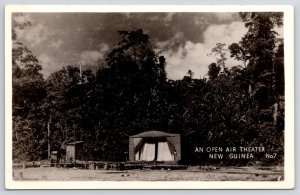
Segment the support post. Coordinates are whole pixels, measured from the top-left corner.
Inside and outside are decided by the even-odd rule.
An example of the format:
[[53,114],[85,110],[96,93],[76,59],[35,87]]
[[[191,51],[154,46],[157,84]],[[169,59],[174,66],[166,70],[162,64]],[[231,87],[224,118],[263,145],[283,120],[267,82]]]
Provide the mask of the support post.
[[48,130],[48,135],[47,139],[48,145],[48,157],[49,167],[51,164],[51,152],[50,137],[50,129],[51,117],[48,122],[47,128]]

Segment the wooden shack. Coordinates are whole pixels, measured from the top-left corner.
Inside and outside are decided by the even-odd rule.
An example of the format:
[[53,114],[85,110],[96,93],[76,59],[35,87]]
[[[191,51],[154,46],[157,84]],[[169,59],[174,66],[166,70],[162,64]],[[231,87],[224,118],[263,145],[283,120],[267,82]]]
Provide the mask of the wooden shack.
[[66,162],[76,163],[74,162],[77,160],[81,160],[83,157],[83,145],[84,141],[74,141],[76,142],[71,142],[66,145]]

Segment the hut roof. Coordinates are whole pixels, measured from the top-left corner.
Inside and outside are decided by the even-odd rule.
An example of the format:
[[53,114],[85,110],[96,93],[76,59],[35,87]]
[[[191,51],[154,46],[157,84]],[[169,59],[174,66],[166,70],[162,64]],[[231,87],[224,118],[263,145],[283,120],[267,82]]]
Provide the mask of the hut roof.
[[173,134],[160,131],[158,131],[152,130],[154,131],[150,131],[142,132],[142,133],[131,136],[130,137],[138,138],[153,137],[175,137],[179,135],[177,134]]
[[71,142],[66,145],[75,145],[80,144],[85,142],[83,141],[74,141],[76,142]]

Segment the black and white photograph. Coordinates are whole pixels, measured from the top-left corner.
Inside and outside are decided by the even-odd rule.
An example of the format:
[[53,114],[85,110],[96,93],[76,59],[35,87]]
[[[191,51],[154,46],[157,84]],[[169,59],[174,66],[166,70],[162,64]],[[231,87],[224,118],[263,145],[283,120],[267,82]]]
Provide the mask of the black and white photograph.
[[[5,19],[6,86],[6,182],[8,188],[44,188],[132,188],[165,188],[244,188],[293,188],[294,154],[293,62],[293,40],[292,7],[286,6],[252,7],[228,6],[224,8],[199,6],[130,6],[93,6],[89,7],[45,6],[35,7],[7,6]],[[93,187],[81,182],[89,181]],[[34,182],[43,182],[39,187]],[[164,185],[171,182],[170,187]]]

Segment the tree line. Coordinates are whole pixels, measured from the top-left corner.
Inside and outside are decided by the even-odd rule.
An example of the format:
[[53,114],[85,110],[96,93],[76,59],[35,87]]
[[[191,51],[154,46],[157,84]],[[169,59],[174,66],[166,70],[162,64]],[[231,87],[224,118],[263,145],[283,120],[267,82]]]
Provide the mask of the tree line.
[[[283,162],[284,140],[284,62],[283,41],[277,38],[273,27],[282,25],[282,13],[239,13],[248,31],[238,43],[233,43],[226,48],[225,44],[219,43],[211,50],[211,54],[216,56],[216,61],[208,65],[208,76],[204,78],[195,78],[192,70],[187,70],[187,75],[180,80],[168,80],[165,69],[167,60],[152,48],[150,41],[150,37],[140,29],[135,31],[119,31],[120,41],[115,44],[107,56],[104,65],[94,73],[90,70],[85,70],[81,72],[78,66],[67,66],[53,73],[46,80],[41,73],[42,67],[39,61],[31,51],[21,43],[17,42],[16,28],[25,28],[32,23],[26,22],[21,24],[13,21],[12,79],[13,95],[12,99],[13,105],[13,160],[18,161],[28,161],[48,159],[48,142],[51,146],[51,150],[62,151],[69,142],[81,140],[85,142],[84,151],[86,159],[95,160],[123,161],[127,158],[129,136],[148,130],[159,130],[172,133],[180,133],[182,141],[183,163],[204,163],[209,161],[202,156],[194,153],[195,146],[264,146],[269,152],[277,152],[278,158],[265,160],[262,155],[258,155],[252,161],[258,160],[279,163]],[[229,67],[226,63],[226,50],[230,51],[231,57],[241,62],[241,66]],[[249,159],[242,161],[229,161],[226,163],[248,163]]]

